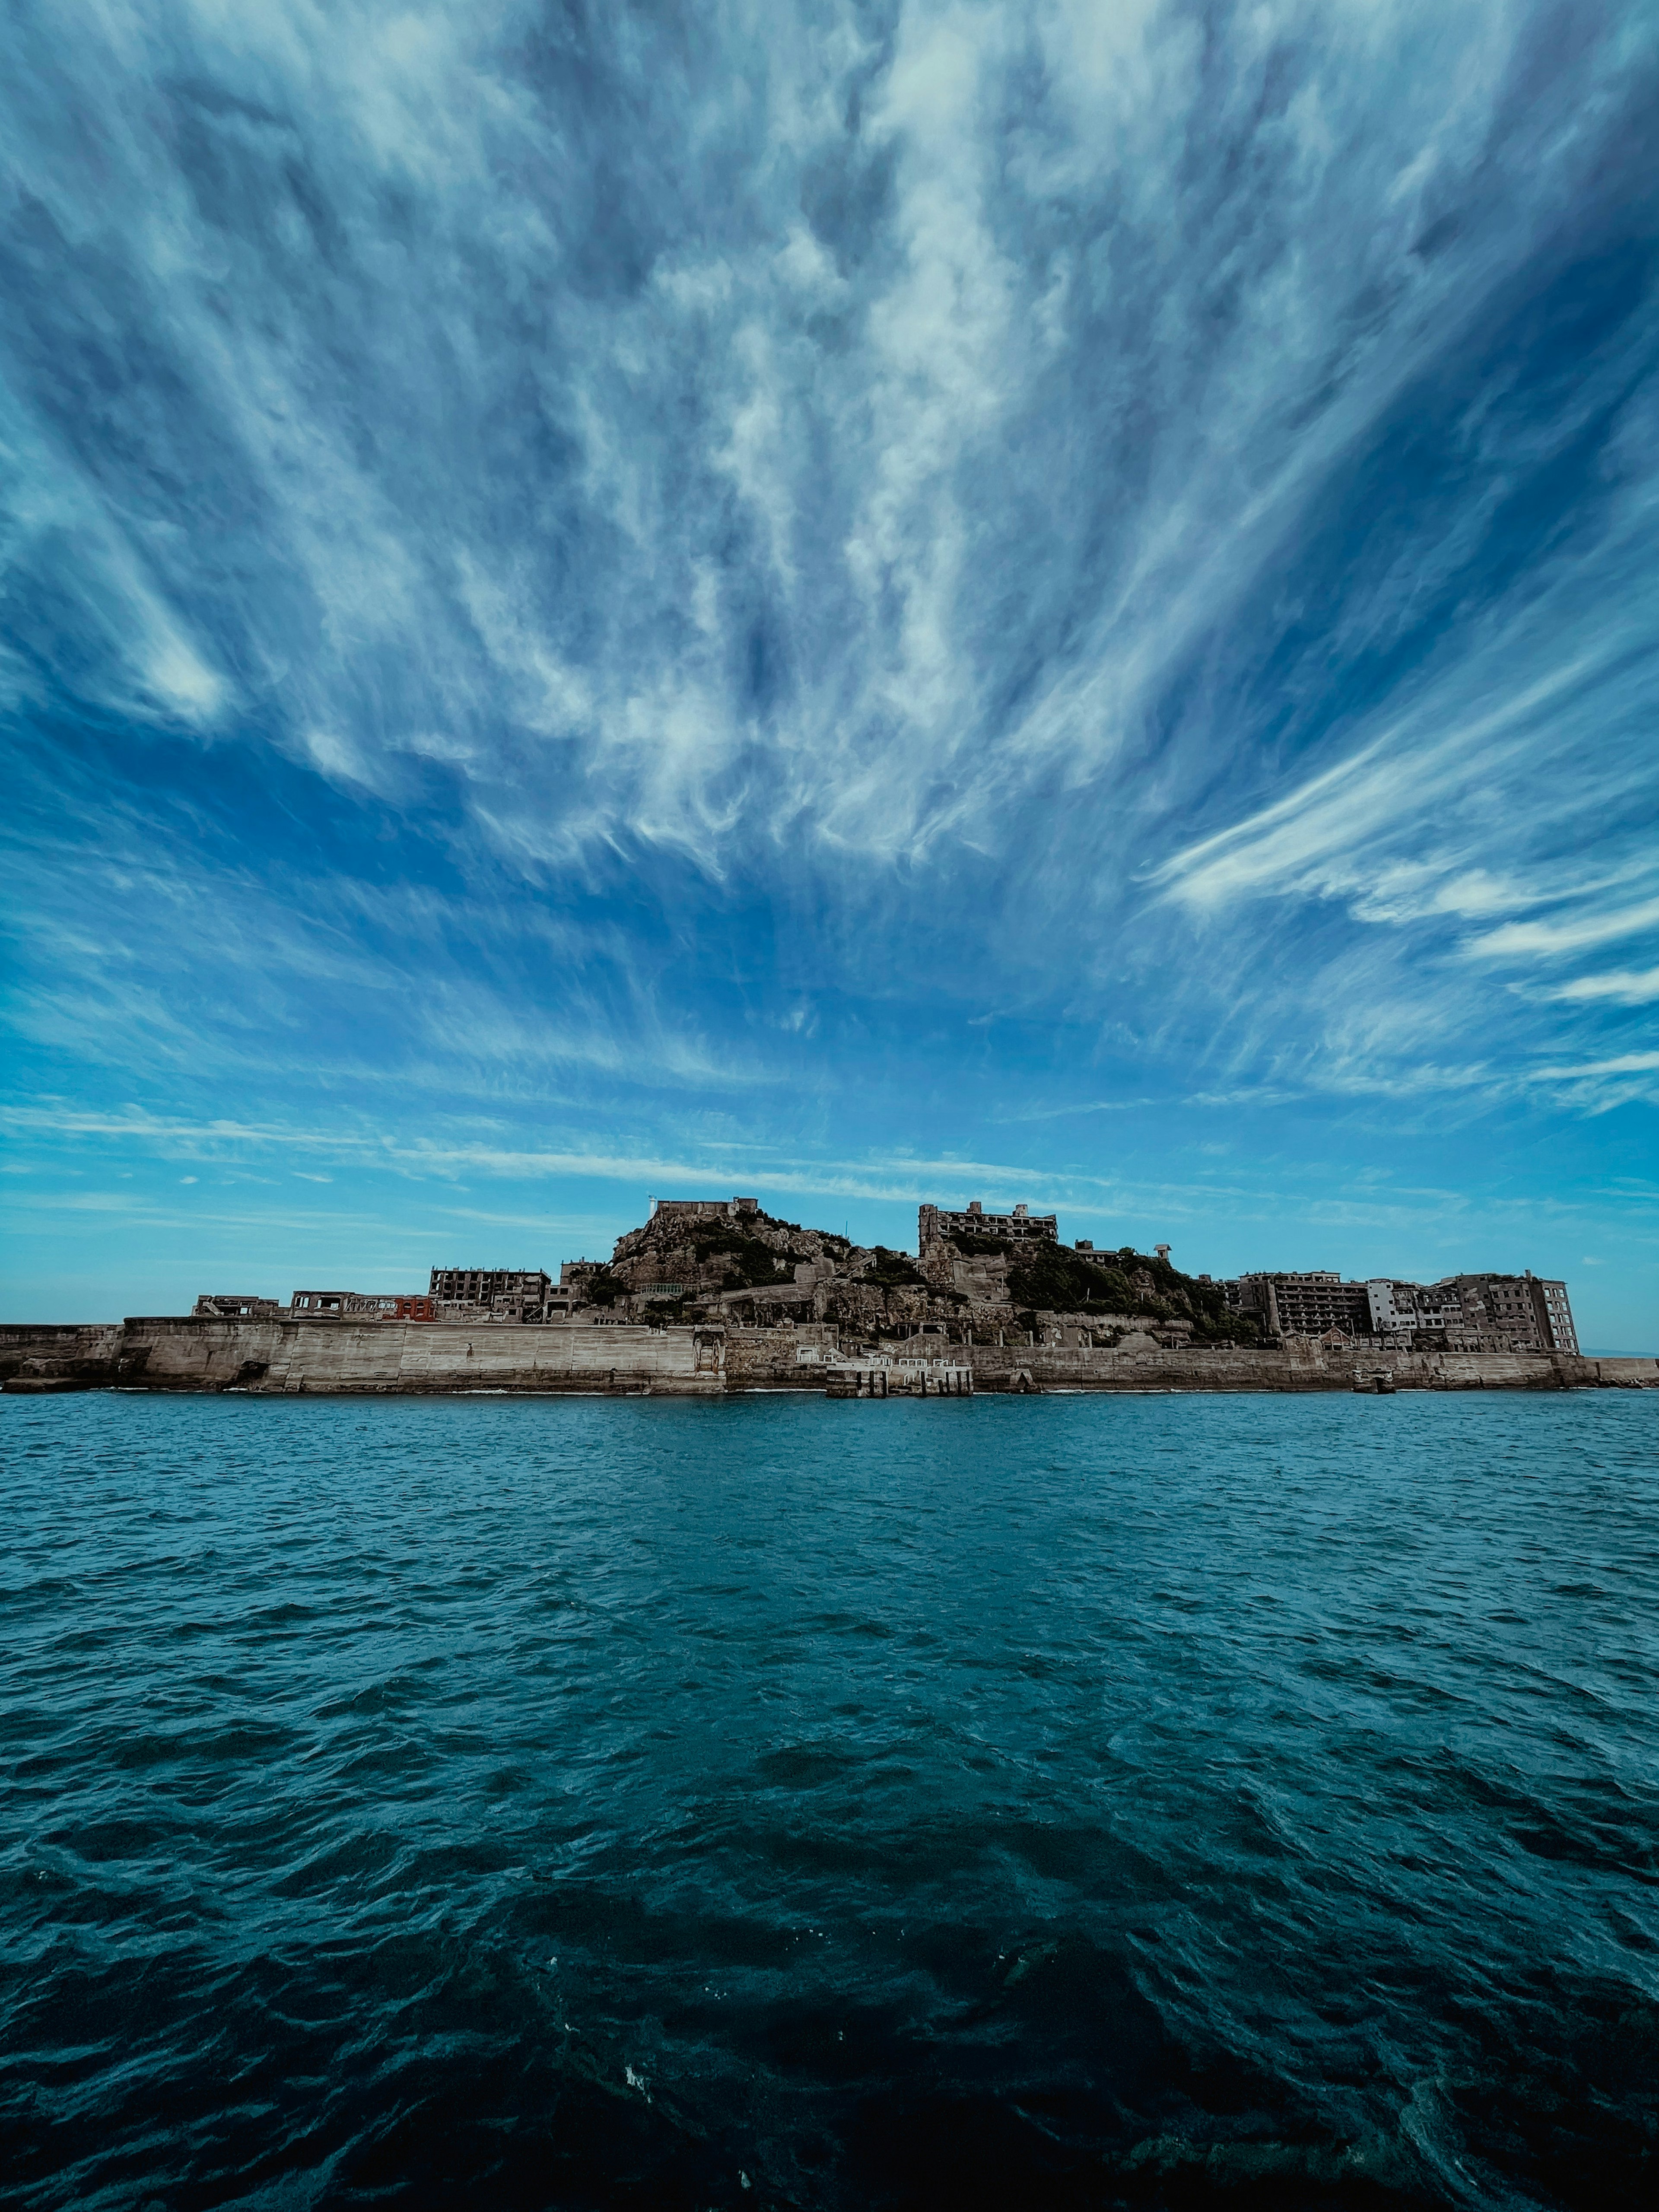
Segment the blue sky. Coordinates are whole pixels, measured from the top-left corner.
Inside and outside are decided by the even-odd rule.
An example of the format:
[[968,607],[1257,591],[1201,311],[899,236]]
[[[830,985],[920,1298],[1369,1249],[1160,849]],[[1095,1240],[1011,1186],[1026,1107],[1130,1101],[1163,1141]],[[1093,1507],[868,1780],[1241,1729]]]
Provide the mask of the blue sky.
[[1569,1279],[1587,1343],[1659,1345],[1659,19],[1649,5],[1053,0],[1029,6],[106,4],[19,4],[0,37],[0,691],[6,734],[5,1314],[56,1320],[179,1310],[203,1287],[420,1286],[431,1264],[546,1264],[605,1249],[653,1194],[753,1191],[784,1216],[912,1243],[917,1200],[1026,1200],[1098,1243],[1170,1241],[1189,1269],[1310,1265],[1417,1275],[1526,1265]]

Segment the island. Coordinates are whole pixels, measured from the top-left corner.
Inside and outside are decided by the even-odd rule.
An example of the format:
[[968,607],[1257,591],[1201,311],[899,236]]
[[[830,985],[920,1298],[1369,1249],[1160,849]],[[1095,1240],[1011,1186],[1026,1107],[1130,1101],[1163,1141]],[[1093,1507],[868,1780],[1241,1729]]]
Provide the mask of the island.
[[1454,1390],[1659,1387],[1659,1361],[1582,1357],[1565,1284],[1529,1274],[1465,1273],[1427,1285],[1394,1279],[1347,1281],[1333,1270],[1263,1271],[1222,1279],[1180,1271],[1164,1243],[1148,1253],[1060,1241],[1056,1215],[922,1204],[915,1255],[775,1218],[755,1198],[652,1200],[647,1220],[619,1238],[608,1259],[564,1261],[556,1280],[543,1268],[434,1267],[424,1291],[295,1290],[286,1304],[264,1295],[203,1292],[190,1316],[0,1326],[0,1387],[11,1395],[100,1389],[240,1393],[726,1395],[804,1390],[836,1399],[965,1398],[981,1393]]

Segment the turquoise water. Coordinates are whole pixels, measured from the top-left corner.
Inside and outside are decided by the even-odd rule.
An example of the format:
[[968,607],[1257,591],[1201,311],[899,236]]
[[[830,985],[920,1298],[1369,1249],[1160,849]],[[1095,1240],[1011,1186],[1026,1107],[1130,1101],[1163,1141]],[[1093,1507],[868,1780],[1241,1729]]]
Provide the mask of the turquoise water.
[[1659,2114],[1659,1400],[1612,1393],[1555,1397],[979,1399],[969,1402],[3,1400],[0,2112],[7,2202],[27,2207],[579,2206],[1597,2206],[1650,2193]]

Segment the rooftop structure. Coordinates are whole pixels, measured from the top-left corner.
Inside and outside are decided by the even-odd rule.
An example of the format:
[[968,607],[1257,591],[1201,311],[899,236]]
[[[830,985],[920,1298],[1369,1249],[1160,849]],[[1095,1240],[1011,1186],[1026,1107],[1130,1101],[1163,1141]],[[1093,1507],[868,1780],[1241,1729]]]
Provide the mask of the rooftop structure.
[[735,1196],[729,1200],[689,1200],[653,1199],[650,1202],[650,1218],[654,1220],[659,1215],[678,1215],[691,1219],[726,1220],[756,1215],[760,1210],[758,1198]]

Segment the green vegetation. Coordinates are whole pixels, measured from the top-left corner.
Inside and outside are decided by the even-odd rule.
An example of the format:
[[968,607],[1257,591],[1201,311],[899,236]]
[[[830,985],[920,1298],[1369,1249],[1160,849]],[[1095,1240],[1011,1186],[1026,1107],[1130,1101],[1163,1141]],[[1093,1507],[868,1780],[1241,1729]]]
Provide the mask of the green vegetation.
[[951,1233],[949,1239],[963,1255],[969,1258],[1007,1257],[1014,1249],[1012,1241],[990,1235],[963,1231]]
[[780,1262],[772,1249],[757,1237],[734,1226],[719,1226],[698,1232],[694,1245],[695,1258],[700,1266],[717,1255],[727,1255],[723,1286],[729,1289],[749,1288],[773,1284],[791,1273],[790,1266]]
[[592,1278],[586,1289],[586,1296],[592,1304],[611,1308],[627,1295],[626,1286],[607,1270],[602,1270]]
[[1074,1313],[1111,1312],[1165,1320],[1179,1317],[1190,1322],[1194,1343],[1251,1343],[1257,1340],[1257,1326],[1251,1317],[1230,1311],[1220,1287],[1184,1274],[1158,1256],[1141,1255],[1127,1246],[1115,1253],[1084,1254],[1045,1243],[1026,1246],[1007,1274],[1011,1298],[1021,1308]]
[[866,1284],[885,1290],[921,1285],[925,1280],[915,1263],[908,1255],[878,1246],[874,1248],[874,1260],[861,1279]]
[[1017,1307],[1083,1313],[1091,1310],[1121,1313],[1162,1310],[1157,1301],[1133,1285],[1114,1255],[1101,1255],[1097,1261],[1046,1243],[1027,1244],[1007,1273],[1010,1295]]

